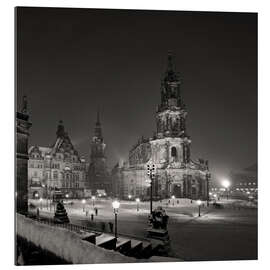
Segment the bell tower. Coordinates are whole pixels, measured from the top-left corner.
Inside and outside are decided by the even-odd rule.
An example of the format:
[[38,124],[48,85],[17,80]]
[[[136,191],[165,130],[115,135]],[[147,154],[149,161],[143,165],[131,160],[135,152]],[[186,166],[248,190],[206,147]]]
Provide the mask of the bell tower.
[[107,194],[111,189],[111,185],[109,176],[106,164],[106,160],[105,151],[106,145],[103,138],[99,110],[97,112],[97,119],[95,125],[94,132],[94,136],[92,137],[91,146],[90,162],[88,174],[88,185],[94,194],[98,190],[105,190]]
[[175,70],[172,53],[170,52],[168,53],[167,68],[164,77],[161,82],[161,101],[156,113],[157,135],[158,138],[169,137],[186,137],[186,128],[185,124],[187,112],[186,112],[184,103],[183,102],[180,90],[181,82],[179,75]]

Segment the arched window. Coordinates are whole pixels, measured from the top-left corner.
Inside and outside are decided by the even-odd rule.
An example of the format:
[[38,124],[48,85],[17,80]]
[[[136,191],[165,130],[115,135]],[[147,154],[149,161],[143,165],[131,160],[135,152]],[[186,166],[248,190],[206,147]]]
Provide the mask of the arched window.
[[177,152],[176,147],[172,147],[171,150],[171,156],[173,157],[177,157]]

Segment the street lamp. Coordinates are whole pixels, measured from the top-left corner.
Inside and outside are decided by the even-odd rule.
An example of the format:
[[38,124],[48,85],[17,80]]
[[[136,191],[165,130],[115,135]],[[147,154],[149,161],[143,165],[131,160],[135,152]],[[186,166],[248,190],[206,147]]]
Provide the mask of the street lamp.
[[86,200],[84,199],[82,200],[83,208],[83,212],[85,212],[85,206]]
[[139,211],[139,205],[140,199],[138,198],[136,198],[137,207],[137,211]]
[[227,181],[226,179],[222,181],[222,184],[225,189],[226,189],[227,193],[227,199],[228,201],[229,191],[228,189],[231,184],[228,180]]
[[201,204],[202,204],[201,200],[197,200],[198,208],[198,216],[200,217],[201,216],[200,212]]
[[95,202],[96,197],[94,196],[92,196],[92,204],[94,208]]
[[128,197],[129,201],[130,200],[132,196],[129,194]]
[[69,194],[65,194],[66,199],[70,198],[69,197]]
[[175,195],[171,196],[172,202],[173,207],[174,205],[175,196],[173,196]]
[[116,201],[113,201],[112,204],[114,210],[115,218],[115,237],[117,240],[117,218],[118,210],[120,206],[120,201],[119,203],[116,199]]
[[34,193],[36,194],[34,195],[36,199],[40,196],[39,195],[38,193]]

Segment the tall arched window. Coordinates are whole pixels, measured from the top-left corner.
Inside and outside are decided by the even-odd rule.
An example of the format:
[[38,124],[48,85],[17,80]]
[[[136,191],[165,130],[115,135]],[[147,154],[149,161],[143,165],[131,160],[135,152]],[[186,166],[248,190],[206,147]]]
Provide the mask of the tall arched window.
[[176,147],[172,147],[171,150],[171,156],[176,158],[177,156],[177,151]]

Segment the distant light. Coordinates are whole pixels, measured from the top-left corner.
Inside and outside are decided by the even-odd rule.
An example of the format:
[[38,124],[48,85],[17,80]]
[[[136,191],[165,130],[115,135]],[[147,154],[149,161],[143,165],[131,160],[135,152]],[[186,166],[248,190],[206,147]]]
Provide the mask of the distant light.
[[212,195],[216,198],[217,196],[217,194]]
[[35,196],[36,198],[39,197],[38,193],[35,193]]
[[209,195],[212,195],[212,192],[209,192]]
[[140,200],[139,198],[136,198],[136,201],[137,203],[141,201]]
[[222,185],[227,189],[231,184],[227,179],[226,179],[222,181]]
[[117,201],[113,201],[112,204],[112,205],[114,209],[118,209],[120,206],[120,202],[116,200]]
[[42,201],[44,199],[41,198],[38,200]]
[[175,199],[175,198],[174,194],[171,198],[174,199]]
[[92,200],[95,200],[97,198],[94,196],[92,196]]
[[129,194],[128,197],[130,200],[132,196]]
[[201,200],[197,200],[197,204],[200,205],[201,205],[202,201]]
[[66,194],[65,197],[68,198],[69,196],[69,194]]
[[83,198],[82,203],[85,204],[86,202],[85,198],[84,200]]

